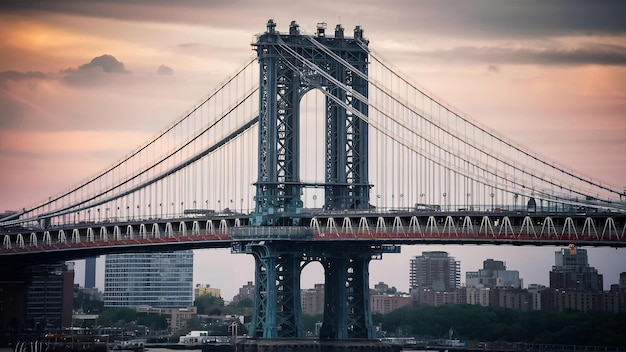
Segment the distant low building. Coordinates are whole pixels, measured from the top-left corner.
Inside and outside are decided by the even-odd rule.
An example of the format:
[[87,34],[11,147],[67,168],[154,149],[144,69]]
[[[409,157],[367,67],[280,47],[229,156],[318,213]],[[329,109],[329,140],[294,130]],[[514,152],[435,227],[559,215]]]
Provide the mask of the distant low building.
[[181,308],[157,308],[145,306],[141,307],[142,306],[134,308],[138,313],[142,313],[155,314],[167,316],[169,323],[169,327],[171,332],[175,334],[182,331],[187,328],[187,321],[197,316],[197,307],[193,306]]
[[386,314],[391,312],[397,309],[410,305],[412,301],[411,297],[407,295],[378,294],[370,296],[370,305],[372,313]]
[[452,291],[442,291],[426,288],[411,288],[411,297],[414,302],[418,304],[437,306],[448,304],[466,304],[466,289],[464,288]]
[[205,295],[210,295],[216,297],[221,298],[221,290],[217,288],[212,288],[208,283],[203,286],[199,284],[194,288],[194,299],[200,296]]

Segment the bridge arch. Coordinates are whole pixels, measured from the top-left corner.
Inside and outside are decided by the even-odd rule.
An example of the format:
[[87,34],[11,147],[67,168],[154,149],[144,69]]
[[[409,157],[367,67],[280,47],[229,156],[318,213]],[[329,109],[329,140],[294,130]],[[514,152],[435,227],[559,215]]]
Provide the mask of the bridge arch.
[[108,228],[105,226],[101,226],[99,230],[99,240],[101,241],[108,242],[109,238],[107,237],[109,236],[108,232]]
[[37,237],[35,233],[33,232],[31,232],[29,242],[29,246],[34,247],[38,246],[37,245]]
[[95,242],[95,238],[94,231],[92,227],[88,227],[90,228],[87,228],[87,241],[90,242]]
[[22,234],[20,232],[17,236],[16,245],[19,248],[25,248],[24,238]]
[[[43,235],[43,243],[47,245],[51,245],[52,244],[51,235],[49,231],[45,231]],[[21,233],[18,237],[18,243],[19,245],[19,240],[21,237]],[[23,243],[23,237],[22,239],[22,245]]]
[[81,232],[77,229],[73,229],[72,232],[71,238],[71,242],[77,244],[81,242],[80,233]]
[[[151,227],[151,238],[160,238],[161,236],[160,228],[158,223],[153,223]],[[168,237],[172,237],[174,236],[174,232],[172,228],[172,223],[168,222],[165,227],[165,236]]]
[[11,237],[7,234],[8,235],[4,235],[3,242],[3,248],[6,249],[11,249],[12,247]]

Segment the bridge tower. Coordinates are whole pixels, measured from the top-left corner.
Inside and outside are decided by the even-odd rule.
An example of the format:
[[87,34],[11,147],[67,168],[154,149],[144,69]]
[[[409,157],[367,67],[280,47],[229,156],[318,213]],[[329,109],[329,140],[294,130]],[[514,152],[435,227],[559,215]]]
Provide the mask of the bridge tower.
[[[267,30],[258,36],[254,45],[260,67],[258,177],[256,184],[255,211],[251,220],[254,225],[275,225],[279,218],[290,219],[293,225],[297,225],[303,204],[301,197],[303,187],[323,187],[325,191],[324,208],[329,209],[365,209],[369,207],[368,161],[368,127],[366,122],[356,116],[355,111],[367,116],[367,105],[346,91],[352,91],[368,98],[368,82],[349,68],[347,64],[366,75],[368,62],[367,40],[363,38],[363,31],[359,25],[354,30],[354,38],[344,37],[344,28],[337,24],[333,37],[325,35],[326,23],[319,23],[315,36],[301,35],[298,24],[292,20],[288,34],[278,33],[275,22],[270,19],[267,24]],[[300,179],[299,160],[300,156],[300,99],[311,89],[322,89],[336,99],[327,96],[325,104],[325,154],[324,159],[325,179],[323,183],[303,183]]]
[[[299,215],[303,206],[301,195],[304,187],[323,187],[325,195],[324,208],[328,210],[364,209],[370,208],[368,174],[368,124],[358,115],[367,116],[368,108],[365,102],[368,95],[367,69],[368,65],[368,44],[359,25],[354,30],[354,37],[345,37],[343,26],[337,25],[333,36],[326,36],[326,23],[320,23],[314,36],[301,34],[296,22],[292,20],[288,33],[278,33],[274,21],[269,19],[266,31],[258,36],[254,45],[260,67],[260,82],[258,178],[256,184],[256,207],[251,219],[251,225],[259,226],[258,233],[266,235],[236,237],[233,252],[252,254],[255,259],[255,308],[250,336],[257,338],[304,337],[301,320],[300,277],[302,268],[312,261],[321,262],[325,275],[325,306],[320,338],[329,339],[372,338],[372,324],[369,297],[369,261],[383,257],[382,253],[399,251],[399,246],[385,246],[361,243],[348,246],[344,243],[313,242],[309,228],[300,227]],[[304,183],[300,181],[299,164],[300,100],[311,89],[323,89],[325,96],[325,181],[318,183]],[[365,97],[359,101],[358,95]]]

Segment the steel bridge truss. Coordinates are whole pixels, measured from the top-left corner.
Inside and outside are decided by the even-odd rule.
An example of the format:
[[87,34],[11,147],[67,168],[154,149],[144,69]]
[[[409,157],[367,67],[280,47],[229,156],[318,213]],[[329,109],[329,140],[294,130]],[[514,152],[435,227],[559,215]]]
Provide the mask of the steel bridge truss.
[[[266,32],[258,36],[255,46],[260,67],[258,177],[256,187],[255,212],[252,217],[253,225],[276,225],[276,220],[272,215],[280,213],[293,214],[292,223],[298,226],[298,216],[303,206],[301,196],[303,187],[325,187],[325,209],[365,209],[369,207],[368,159],[367,155],[368,125],[362,117],[367,115],[367,103],[368,86],[366,77],[368,60],[367,42],[362,36],[362,29],[357,27],[353,38],[345,38],[342,26],[337,25],[334,37],[326,37],[323,26],[319,25],[316,37],[301,34],[295,20],[290,24],[289,34],[280,34],[275,28],[275,23],[269,19]],[[301,183],[299,166],[300,100],[311,89],[321,89],[326,96],[325,107],[325,179],[323,183]],[[362,99],[354,99],[356,94]]]

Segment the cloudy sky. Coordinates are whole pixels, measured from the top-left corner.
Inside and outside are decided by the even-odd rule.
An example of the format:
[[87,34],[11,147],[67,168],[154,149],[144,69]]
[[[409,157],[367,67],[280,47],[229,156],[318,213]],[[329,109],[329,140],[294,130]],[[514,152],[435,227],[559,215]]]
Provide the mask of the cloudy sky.
[[[362,26],[372,48],[415,82],[471,119],[495,129],[541,155],[607,183],[626,188],[626,20],[626,3],[618,1],[423,1],[411,0],[382,2],[374,0],[320,1],[254,1],[148,0],[138,1],[106,0],[8,1],[0,3],[0,144],[0,212],[24,207],[67,189],[108,166],[186,112],[253,54],[250,45],[256,33],[264,32],[267,19],[274,18],[280,31],[287,31],[290,20],[296,20],[305,31],[314,32],[317,22],[327,22],[330,29],[340,22],[349,34],[356,24]],[[461,261],[462,271],[479,269],[487,257],[506,261],[510,270],[519,270],[526,283],[547,283],[556,248],[448,247],[404,246],[402,255],[389,255],[371,266],[371,282],[383,281],[408,291],[408,259],[424,250],[444,249]],[[254,278],[251,257],[231,255],[226,251],[196,251],[196,282],[222,288],[224,297],[228,300],[244,282]],[[617,281],[619,272],[626,271],[624,249],[589,249],[591,263],[605,275],[605,287]],[[303,288],[323,279],[318,269],[305,272]],[[227,262],[226,270],[205,270]]]

